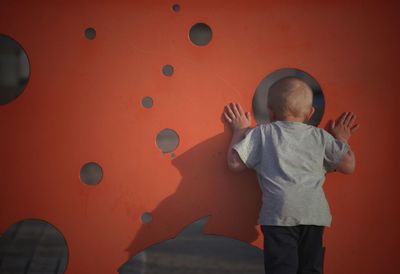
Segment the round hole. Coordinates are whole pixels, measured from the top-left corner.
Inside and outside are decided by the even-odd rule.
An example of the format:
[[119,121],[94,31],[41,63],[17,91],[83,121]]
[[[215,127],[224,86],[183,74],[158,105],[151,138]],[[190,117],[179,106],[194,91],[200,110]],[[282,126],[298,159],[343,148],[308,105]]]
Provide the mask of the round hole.
[[174,151],[177,147],[179,143],[179,137],[178,135],[174,130],[166,128],[167,129],[164,129],[158,133],[156,139],[156,143],[159,149],[164,153],[168,153]]
[[191,27],[189,34],[189,37],[192,43],[198,46],[204,46],[208,44],[211,41],[212,37],[212,31],[210,27],[207,24],[203,23],[197,23]]
[[264,78],[257,87],[253,97],[252,105],[255,119],[257,124],[266,123],[270,121],[267,109],[267,103],[268,91],[271,86],[277,81],[283,78],[288,77],[295,77],[299,78],[303,80],[309,85],[313,92],[313,106],[316,110],[310,120],[305,123],[312,125],[318,126],[322,118],[324,112],[325,104],[323,93],[321,88],[317,81],[313,77],[307,73],[301,70],[292,68],[283,68],[275,71]]
[[1,268],[0,273],[55,273],[56,262],[57,264],[57,273],[64,273],[66,269],[68,261],[68,248],[64,236],[52,225],[44,221],[35,219],[26,219],[14,224],[10,226],[0,238],[0,256]]
[[172,10],[175,12],[179,12],[181,8],[179,4],[175,4],[172,6]]
[[153,105],[153,99],[150,97],[144,97],[142,100],[142,106],[146,108],[151,108]]
[[20,44],[9,36],[3,35],[0,34],[0,105],[5,105],[15,100],[19,96],[20,96],[25,89],[29,80],[30,74],[30,67],[28,58],[24,50]]
[[96,163],[94,162],[89,162],[82,166],[81,170],[80,171],[80,178],[82,182],[89,186],[96,185],[100,182],[103,176],[102,168]]
[[95,39],[96,35],[96,30],[93,28],[87,28],[85,31],[85,37],[90,40],[91,40]]
[[146,224],[151,222],[152,221],[152,217],[151,213],[146,212],[142,214],[141,219],[142,223]]
[[165,76],[169,77],[173,75],[174,71],[174,67],[170,65],[166,65],[162,68],[162,72]]

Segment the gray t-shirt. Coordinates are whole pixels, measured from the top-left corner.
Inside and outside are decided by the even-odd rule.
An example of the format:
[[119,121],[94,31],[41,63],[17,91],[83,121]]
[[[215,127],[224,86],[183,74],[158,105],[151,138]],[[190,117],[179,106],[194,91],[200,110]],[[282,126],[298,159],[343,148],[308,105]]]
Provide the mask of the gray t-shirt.
[[249,131],[244,138],[233,146],[246,166],[256,171],[262,194],[262,206],[259,214],[258,225],[270,225],[291,226],[303,224],[313,225],[330,226],[332,219],[329,206],[322,188],[326,173],[334,171],[342,158],[350,149],[349,145],[336,139],[324,129],[300,122],[277,121],[267,124],[261,124]]

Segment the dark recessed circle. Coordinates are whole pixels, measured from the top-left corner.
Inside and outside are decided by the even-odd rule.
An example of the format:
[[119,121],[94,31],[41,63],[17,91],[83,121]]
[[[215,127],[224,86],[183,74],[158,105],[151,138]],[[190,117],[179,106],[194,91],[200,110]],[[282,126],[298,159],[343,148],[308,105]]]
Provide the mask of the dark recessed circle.
[[179,12],[181,8],[179,4],[175,4],[172,6],[172,10],[175,12]]
[[151,213],[146,212],[142,214],[141,219],[142,223],[146,224],[151,222],[152,221],[152,217]]
[[153,99],[150,97],[144,97],[142,100],[142,106],[146,108],[151,108],[153,105]]
[[281,79],[287,77],[296,77],[301,79],[305,81],[311,88],[313,92],[313,106],[316,110],[310,120],[305,123],[312,125],[318,126],[323,116],[325,104],[324,97],[322,90],[319,84],[312,76],[301,70],[292,68],[283,68],[275,71],[264,78],[257,87],[253,97],[252,105],[253,109],[254,117],[257,123],[258,124],[265,123],[269,123],[269,117],[267,109],[267,103],[268,91],[272,84]]
[[91,28],[87,28],[85,31],[85,37],[90,40],[91,40],[95,39],[96,35],[96,31],[95,29],[90,27]]
[[[177,233],[173,238],[169,238],[147,247],[139,253],[134,254],[122,266],[118,268],[118,273],[123,274],[144,273],[148,274],[152,273],[163,274],[181,273],[190,274],[208,273],[213,274],[217,273],[230,274],[260,274],[265,273],[263,250],[247,242],[233,238],[220,235],[212,235],[204,232],[209,223],[210,215],[188,224]],[[210,271],[210,262],[217,266]],[[170,217],[179,217],[176,213]],[[189,258],[183,254],[190,254]],[[140,235],[137,237],[144,237]]]
[[35,219],[26,219],[10,226],[0,237],[0,273],[64,273],[66,269],[68,261],[68,248],[65,240],[62,234],[52,225],[44,221]]
[[177,147],[179,143],[179,137],[178,135],[174,130],[166,128],[167,129],[164,129],[158,133],[156,139],[156,143],[159,149],[164,153],[168,153],[174,151]]
[[5,105],[15,100],[19,96],[20,96],[26,87],[30,76],[30,67],[28,58],[22,46],[15,40],[8,36],[0,34],[0,105]]
[[101,180],[103,176],[102,168],[96,163],[94,162],[89,162],[82,166],[81,170],[80,171],[80,180],[87,185],[97,185]]
[[169,77],[173,75],[174,71],[174,67],[171,65],[166,65],[162,68],[162,72],[164,75]]
[[192,43],[198,46],[204,46],[208,44],[211,41],[212,37],[212,31],[210,27],[207,24],[203,23],[197,23],[191,27],[189,34],[189,37]]

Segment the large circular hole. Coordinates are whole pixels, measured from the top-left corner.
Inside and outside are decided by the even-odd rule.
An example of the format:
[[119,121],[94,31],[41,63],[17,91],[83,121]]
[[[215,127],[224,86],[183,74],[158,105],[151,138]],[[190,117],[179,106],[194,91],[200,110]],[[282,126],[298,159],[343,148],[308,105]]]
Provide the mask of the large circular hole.
[[178,135],[174,130],[166,128],[167,129],[164,129],[158,133],[156,139],[156,143],[159,149],[164,153],[168,153],[174,151],[177,147],[179,143],[179,137]]
[[303,80],[309,85],[313,92],[313,106],[316,110],[310,120],[305,123],[312,125],[318,126],[323,116],[325,104],[323,93],[321,88],[317,81],[313,77],[307,73],[301,70],[293,68],[283,68],[275,71],[264,78],[257,87],[253,97],[252,105],[255,119],[257,124],[266,123],[270,121],[267,109],[267,103],[268,91],[272,84],[281,79],[287,77],[295,77],[299,78]]
[[197,23],[191,27],[189,34],[189,37],[192,43],[198,46],[204,46],[208,44],[211,41],[212,37],[212,31],[210,27],[207,24],[203,23]]
[[81,181],[87,185],[91,186],[96,185],[100,182],[103,176],[102,168],[97,163],[93,162],[88,162],[81,167],[80,173],[80,177]]
[[11,102],[21,95],[28,83],[30,74],[30,68],[28,58],[24,50],[20,44],[9,36],[3,35],[0,34],[0,105],[4,105]]
[[56,273],[60,274],[65,272],[68,260],[68,250],[66,242],[62,234],[52,225],[44,221],[35,219],[26,219],[10,226],[0,238],[0,273]]
[[[263,250],[245,241],[219,235],[211,235],[204,232],[208,222],[209,217],[205,217],[187,225],[178,233],[172,238],[165,239],[143,249],[140,253],[136,253],[122,265],[118,269],[118,274],[132,274],[147,273],[168,274],[177,273],[194,274],[205,273],[214,274],[219,273],[228,274],[258,274],[265,273],[263,255]],[[177,215],[171,215],[171,217],[177,217]],[[209,266],[211,261],[213,267]]]
[[92,40],[96,38],[96,31],[95,29],[90,27],[89,29],[88,27],[85,31],[85,36],[87,39]]

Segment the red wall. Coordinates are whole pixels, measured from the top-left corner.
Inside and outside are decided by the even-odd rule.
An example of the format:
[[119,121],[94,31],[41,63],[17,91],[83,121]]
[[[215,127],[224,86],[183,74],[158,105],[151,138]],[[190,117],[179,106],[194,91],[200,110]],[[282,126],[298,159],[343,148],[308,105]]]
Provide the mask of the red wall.
[[[260,192],[253,170],[235,175],[226,168],[226,152],[231,134],[222,116],[223,106],[232,101],[237,101],[250,111],[253,94],[261,79],[275,70],[287,67],[298,68],[312,75],[323,88],[326,106],[321,126],[344,111],[355,111],[361,126],[350,143],[358,161],[354,175],[328,174],[325,187],[333,216],[332,227],[327,230],[325,237],[325,274],[392,273],[399,269],[399,182],[397,178],[399,122],[397,110],[399,94],[399,4],[387,2],[335,1],[178,1],[182,8],[177,14],[170,9],[174,1],[147,1],[2,1],[0,12],[0,33],[11,36],[23,46],[30,60],[31,77],[26,91],[14,101],[0,107],[1,186],[0,199],[0,231],[4,231],[12,224],[27,218],[43,219],[54,225],[65,237],[69,251],[69,262],[66,273],[113,273],[131,256],[151,245],[175,236],[188,224],[206,215],[212,214],[205,233],[233,237],[262,248],[262,235],[256,223],[260,201]],[[181,139],[174,158],[161,152],[155,144],[156,134],[164,128],[174,129]],[[80,166],[91,161],[99,162],[105,175],[99,185],[90,187],[79,181]],[[193,46],[188,37],[189,28],[197,22],[207,23],[213,31],[213,40],[205,47]],[[83,32],[88,26],[97,30],[96,40],[86,40]],[[165,77],[160,70],[166,64],[174,65],[175,72],[172,77]],[[141,99],[146,96],[153,97],[154,106],[149,109],[141,107]],[[139,217],[146,211],[153,213],[153,222],[143,225]]]

